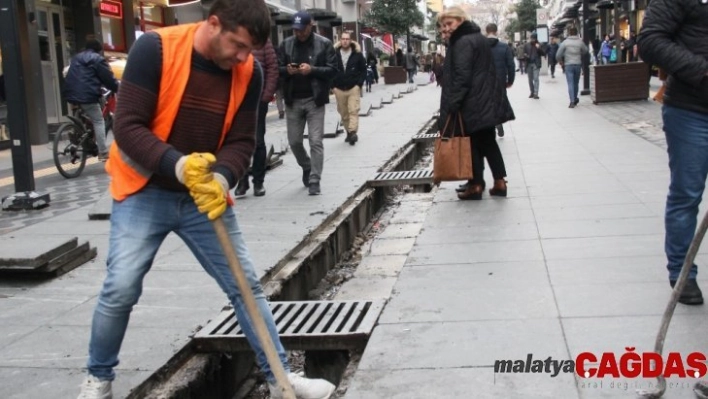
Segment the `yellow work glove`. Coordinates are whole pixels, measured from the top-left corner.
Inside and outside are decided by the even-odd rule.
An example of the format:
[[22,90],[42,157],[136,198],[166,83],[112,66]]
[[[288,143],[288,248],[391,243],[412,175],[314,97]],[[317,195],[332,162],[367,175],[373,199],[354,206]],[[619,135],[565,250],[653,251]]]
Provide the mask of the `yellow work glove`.
[[175,172],[178,180],[191,190],[194,185],[206,183],[213,179],[213,175],[211,169],[212,165],[217,161],[214,155],[210,153],[193,153],[189,155],[181,157],[178,161],[175,168]]
[[210,220],[214,220],[220,217],[225,211],[227,207],[228,185],[226,179],[220,173],[214,173],[212,179],[208,181],[195,184],[190,188],[190,194],[201,213],[206,213]]

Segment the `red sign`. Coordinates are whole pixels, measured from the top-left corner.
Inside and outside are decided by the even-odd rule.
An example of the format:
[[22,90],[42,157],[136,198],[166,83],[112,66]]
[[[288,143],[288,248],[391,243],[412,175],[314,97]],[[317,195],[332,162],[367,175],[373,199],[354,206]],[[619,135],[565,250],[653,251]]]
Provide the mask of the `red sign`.
[[105,16],[110,18],[123,19],[122,8],[122,3],[116,1],[106,0],[102,0],[99,4],[99,11],[100,15]]

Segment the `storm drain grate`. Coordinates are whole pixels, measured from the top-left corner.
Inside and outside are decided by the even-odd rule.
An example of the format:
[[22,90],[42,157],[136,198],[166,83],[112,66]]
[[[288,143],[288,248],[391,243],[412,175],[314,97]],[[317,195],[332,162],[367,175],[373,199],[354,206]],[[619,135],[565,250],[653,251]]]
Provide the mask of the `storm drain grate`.
[[413,142],[428,142],[433,141],[440,136],[439,135],[438,133],[421,133],[413,136],[412,139]]
[[411,185],[418,185],[433,184],[433,170],[413,170],[411,171],[403,171],[381,172],[367,182],[370,187],[374,187],[391,186],[404,184]]
[[[291,301],[286,302],[269,302],[283,346],[289,350],[332,350],[360,348],[365,345],[379,317],[384,305],[383,301]],[[251,350],[232,308],[223,311],[205,327],[195,334],[194,339],[197,350],[201,352],[235,352]]]

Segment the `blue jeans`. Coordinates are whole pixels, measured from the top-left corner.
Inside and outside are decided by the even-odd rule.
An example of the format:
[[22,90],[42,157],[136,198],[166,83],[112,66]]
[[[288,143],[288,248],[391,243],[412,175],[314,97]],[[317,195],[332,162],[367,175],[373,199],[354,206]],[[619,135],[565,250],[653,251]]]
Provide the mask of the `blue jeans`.
[[581,65],[565,65],[565,74],[567,82],[568,88],[568,92],[570,99],[571,104],[578,99],[579,91],[579,81],[581,73]]
[[[127,327],[131,311],[141,295],[143,279],[150,269],[155,256],[162,242],[170,232],[174,232],[185,242],[207,273],[215,279],[232,304],[245,336],[256,354],[257,362],[271,383],[275,380],[246,311],[245,306],[211,223],[206,216],[198,211],[189,193],[173,192],[152,186],[148,186],[141,191],[120,202],[113,201],[106,277],[94,312],[89,349],[88,372],[102,381],[115,379],[114,367],[118,365],[118,355]],[[288,371],[287,357],[278,335],[272,315],[232,209],[228,208],[222,217],[243,269],[250,284],[275,346],[284,367]]]
[[[667,198],[665,216],[665,250],[668,263],[669,277],[672,281],[677,279],[697,226],[697,217],[708,173],[708,115],[663,105],[663,124],[668,146],[669,162],[671,177],[671,181]],[[697,268],[695,263],[688,278],[695,279],[697,274]]]
[[416,70],[415,69],[411,69],[407,71],[408,73],[408,82],[410,83],[414,83],[414,78],[413,78],[415,74]]
[[534,96],[538,96],[540,82],[539,78],[540,68],[533,62],[527,61],[526,73],[528,74],[528,79],[530,91]]
[[99,155],[103,155],[108,154],[108,148],[106,142],[106,134],[105,121],[102,112],[101,107],[99,103],[94,103],[92,104],[80,104],[81,108],[91,121],[93,125],[96,144],[99,151]]

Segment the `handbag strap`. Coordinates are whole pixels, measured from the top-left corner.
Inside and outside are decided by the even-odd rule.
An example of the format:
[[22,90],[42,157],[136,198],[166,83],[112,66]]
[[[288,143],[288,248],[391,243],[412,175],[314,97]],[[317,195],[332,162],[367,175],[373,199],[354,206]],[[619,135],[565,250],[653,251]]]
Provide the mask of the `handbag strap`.
[[[465,136],[464,127],[462,118],[461,113],[457,112],[457,119],[459,123],[460,131],[460,135],[458,136]],[[447,119],[442,131],[438,133],[440,137],[445,137],[445,134],[449,125],[452,115],[448,115]],[[455,133],[456,131],[455,126],[453,126],[452,135],[449,137],[456,137]]]

